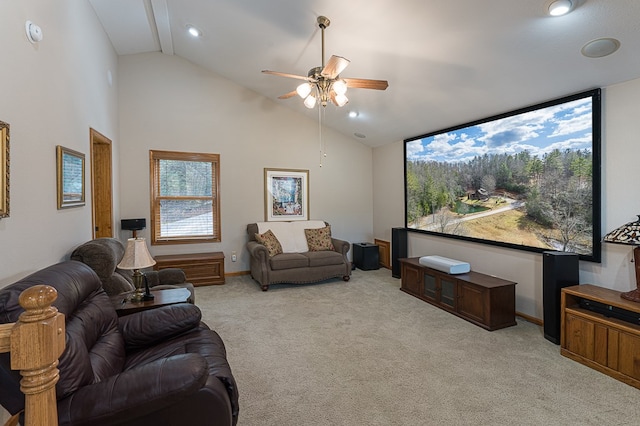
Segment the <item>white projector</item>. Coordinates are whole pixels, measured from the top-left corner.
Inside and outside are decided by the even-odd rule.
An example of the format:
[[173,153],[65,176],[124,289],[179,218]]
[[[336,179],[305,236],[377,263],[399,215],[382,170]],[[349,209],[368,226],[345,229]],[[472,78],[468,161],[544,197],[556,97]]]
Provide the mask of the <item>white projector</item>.
[[470,264],[468,263],[435,255],[431,256],[424,256],[419,258],[419,263],[430,268],[445,272],[449,274],[459,274],[466,273],[470,271]]

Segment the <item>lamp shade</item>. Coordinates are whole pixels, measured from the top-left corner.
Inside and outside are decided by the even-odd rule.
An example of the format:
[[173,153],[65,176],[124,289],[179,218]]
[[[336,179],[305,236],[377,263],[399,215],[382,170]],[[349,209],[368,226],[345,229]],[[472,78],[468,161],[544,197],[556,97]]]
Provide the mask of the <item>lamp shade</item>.
[[338,96],[339,95],[345,95],[347,91],[347,85],[345,81],[343,80],[337,80],[333,83],[332,88]]
[[128,241],[123,258],[118,265],[118,268],[128,270],[132,270],[146,268],[154,265],[156,262],[151,256],[149,252],[144,238],[130,238]]
[[302,83],[297,87],[296,91],[299,96],[304,99],[311,93],[312,89],[312,85],[309,83]]
[[316,103],[316,99],[314,95],[312,94],[311,94],[304,100],[304,104],[307,108],[311,109],[314,108],[314,107]]
[[603,239],[604,242],[623,244],[630,245],[640,245],[640,215],[638,215],[638,220],[628,223],[608,233]]
[[337,106],[340,107],[344,106],[348,101],[348,98],[343,94],[337,94],[334,99]]

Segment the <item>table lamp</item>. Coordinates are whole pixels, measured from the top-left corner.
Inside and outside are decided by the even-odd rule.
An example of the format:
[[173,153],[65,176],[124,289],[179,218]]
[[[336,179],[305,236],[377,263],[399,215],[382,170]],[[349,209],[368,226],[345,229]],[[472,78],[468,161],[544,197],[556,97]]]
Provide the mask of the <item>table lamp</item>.
[[630,245],[635,246],[633,253],[635,265],[636,283],[636,289],[621,294],[622,298],[636,302],[640,302],[640,215],[638,215],[638,220],[626,224],[608,233],[603,240],[605,242]]
[[147,288],[146,293],[143,287],[144,276],[139,270],[145,268],[152,266],[156,263],[149,253],[144,238],[129,238],[122,261],[117,265],[119,269],[133,270],[132,277],[135,291],[129,300],[136,301],[149,300],[153,298]]

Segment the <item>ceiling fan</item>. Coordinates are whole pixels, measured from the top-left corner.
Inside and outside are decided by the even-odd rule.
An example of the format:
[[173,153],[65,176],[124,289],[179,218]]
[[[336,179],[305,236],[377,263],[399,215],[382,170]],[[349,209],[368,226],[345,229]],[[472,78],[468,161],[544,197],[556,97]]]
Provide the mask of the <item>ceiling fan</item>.
[[324,41],[324,31],[330,24],[330,20],[324,16],[318,16],[317,22],[322,34],[322,66],[309,69],[307,77],[298,75],[267,70],[262,70],[263,73],[307,81],[298,86],[295,90],[278,97],[278,99],[287,99],[297,95],[304,99],[304,105],[311,110],[318,102],[325,108],[329,100],[339,107],[344,106],[348,101],[346,94],[347,88],[358,88],[384,90],[388,87],[388,82],[384,80],[377,80],[353,78],[340,78],[339,74],[349,65],[350,60],[333,54],[325,66],[324,57],[325,50]]

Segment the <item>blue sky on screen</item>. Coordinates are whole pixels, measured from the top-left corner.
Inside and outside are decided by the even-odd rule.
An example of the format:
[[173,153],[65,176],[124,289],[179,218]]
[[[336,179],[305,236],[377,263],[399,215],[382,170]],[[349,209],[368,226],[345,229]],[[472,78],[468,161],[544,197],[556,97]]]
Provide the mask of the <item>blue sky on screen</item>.
[[532,111],[517,115],[412,141],[406,144],[406,156],[409,161],[466,162],[485,154],[514,154],[527,150],[531,155],[541,157],[557,148],[561,151],[569,150],[592,150],[592,118],[591,97],[581,99]]

